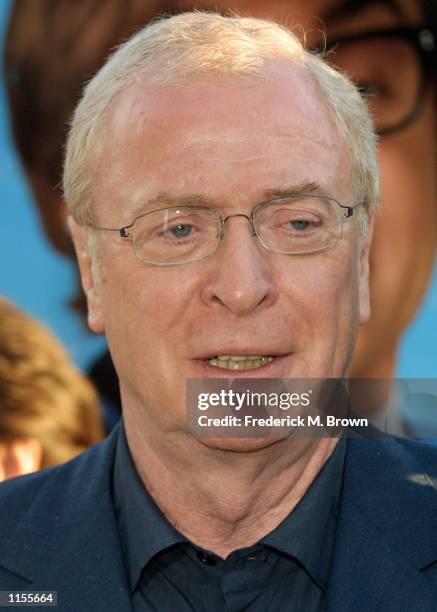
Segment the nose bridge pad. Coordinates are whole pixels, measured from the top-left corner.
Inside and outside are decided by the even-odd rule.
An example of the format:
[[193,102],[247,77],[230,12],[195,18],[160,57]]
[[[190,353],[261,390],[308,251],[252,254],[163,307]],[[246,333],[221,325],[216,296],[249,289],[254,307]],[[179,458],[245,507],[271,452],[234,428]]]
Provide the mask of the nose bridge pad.
[[249,222],[251,226],[252,232],[252,236],[257,237],[258,237],[255,228],[254,223],[252,218],[245,214],[241,213],[236,213],[229,215],[223,220],[222,233],[222,239],[224,236],[224,226],[228,219],[235,217],[241,217],[246,218]]

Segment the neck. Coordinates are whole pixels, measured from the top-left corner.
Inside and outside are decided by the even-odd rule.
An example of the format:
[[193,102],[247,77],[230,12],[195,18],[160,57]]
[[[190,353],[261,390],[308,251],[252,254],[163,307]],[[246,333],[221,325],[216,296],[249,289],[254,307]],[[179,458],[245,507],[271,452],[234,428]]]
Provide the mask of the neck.
[[226,440],[220,440],[220,447],[209,446],[184,432],[159,432],[150,425],[135,420],[130,412],[126,410],[125,425],[129,447],[140,478],[158,506],[175,528],[195,544],[226,558],[233,550],[250,546],[269,533],[293,510],[307,490],[336,446],[337,439],[308,439],[298,438],[275,441],[258,442],[258,449],[225,448]]

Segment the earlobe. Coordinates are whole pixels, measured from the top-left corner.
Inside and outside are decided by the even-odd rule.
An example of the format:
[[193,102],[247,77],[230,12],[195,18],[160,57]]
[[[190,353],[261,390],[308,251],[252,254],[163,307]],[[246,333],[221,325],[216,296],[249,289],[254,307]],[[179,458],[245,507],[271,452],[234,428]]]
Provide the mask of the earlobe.
[[374,218],[369,218],[368,223],[367,234],[365,238],[365,242],[362,248],[360,256],[359,296],[359,321],[360,325],[367,323],[370,318],[371,313],[370,292],[369,278],[370,274],[370,253],[373,231]]
[[91,256],[88,251],[86,230],[81,226],[77,224],[73,218],[69,215],[68,220],[68,224],[72,237],[79,266],[82,285],[87,299],[88,315],[88,325],[90,329],[96,333],[103,333],[105,329],[100,296],[100,288],[94,273]]

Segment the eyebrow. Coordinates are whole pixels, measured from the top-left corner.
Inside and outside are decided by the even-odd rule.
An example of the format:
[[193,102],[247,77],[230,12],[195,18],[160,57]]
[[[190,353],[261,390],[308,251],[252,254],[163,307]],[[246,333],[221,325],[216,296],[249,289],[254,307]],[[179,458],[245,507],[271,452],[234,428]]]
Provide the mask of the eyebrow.
[[182,196],[173,196],[164,192],[163,192],[142,202],[132,213],[133,216],[137,217],[145,213],[161,208],[176,206],[190,206],[188,205],[205,206],[209,204],[205,197],[198,194],[194,194]]
[[393,14],[401,20],[407,18],[401,6],[397,0],[343,0],[320,15],[322,21],[330,21],[341,18],[347,18],[356,16],[375,5],[380,6],[382,5],[390,9]]
[[[163,192],[143,202],[143,203],[132,212],[133,219],[150,211],[163,207],[182,206],[209,206],[217,204],[208,198],[199,194],[190,194],[182,196],[171,195],[167,193]],[[322,195],[327,195],[325,190],[317,182],[305,182],[285,188],[276,188],[268,189],[264,191],[260,201],[266,201],[274,198],[285,197],[295,197],[301,195],[317,194]]]
[[321,187],[318,183],[314,182],[305,182],[298,185],[283,189],[270,189],[265,191],[264,194],[266,200],[275,198],[284,197],[295,197],[297,196],[314,194],[327,196],[326,190]]

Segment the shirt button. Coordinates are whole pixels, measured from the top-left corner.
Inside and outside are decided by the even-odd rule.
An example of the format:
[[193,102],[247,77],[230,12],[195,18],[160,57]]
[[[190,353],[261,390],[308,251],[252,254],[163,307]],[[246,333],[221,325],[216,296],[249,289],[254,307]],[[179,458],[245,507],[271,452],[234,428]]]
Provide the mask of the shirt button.
[[209,565],[216,565],[216,558],[212,555],[205,553],[201,551],[197,551],[197,555],[201,562],[206,564]]

